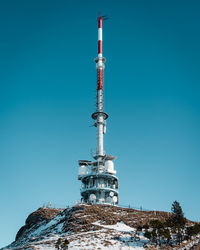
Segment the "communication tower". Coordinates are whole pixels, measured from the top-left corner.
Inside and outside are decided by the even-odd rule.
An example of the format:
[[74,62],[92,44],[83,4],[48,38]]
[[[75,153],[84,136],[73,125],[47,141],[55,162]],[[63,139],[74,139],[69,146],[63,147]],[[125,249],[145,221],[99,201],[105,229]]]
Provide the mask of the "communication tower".
[[96,111],[91,115],[94,120],[94,125],[97,130],[97,143],[96,154],[93,156],[94,160],[92,161],[83,160],[79,160],[78,180],[81,180],[82,184],[81,189],[81,201],[84,203],[92,203],[101,204],[105,203],[110,204],[118,204],[118,179],[116,176],[116,172],[114,169],[114,165],[113,161],[115,158],[114,156],[105,154],[103,144],[103,137],[106,132],[106,119],[108,118],[108,114],[104,112],[103,105],[103,75],[105,66],[104,65],[106,60],[103,56],[102,43],[102,27],[103,21],[107,18],[104,16],[98,16],[98,56],[99,57],[95,58],[97,74],[97,94]]

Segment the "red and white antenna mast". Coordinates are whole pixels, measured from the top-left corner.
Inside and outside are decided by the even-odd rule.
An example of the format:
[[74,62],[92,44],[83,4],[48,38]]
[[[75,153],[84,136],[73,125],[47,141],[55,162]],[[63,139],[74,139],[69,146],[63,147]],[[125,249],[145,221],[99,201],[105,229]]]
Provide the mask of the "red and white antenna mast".
[[103,39],[102,32],[102,28],[103,20],[107,19],[107,17],[105,16],[99,16],[98,19],[98,57],[95,59],[97,72],[97,104],[96,102],[97,107],[96,112],[92,114],[92,118],[96,121],[95,125],[97,128],[97,143],[96,154],[95,158],[100,161],[104,155],[103,140],[103,134],[105,134],[106,130],[106,120],[108,116],[103,110],[103,78],[104,68],[105,68],[104,64],[106,60],[103,56],[103,42],[102,37]]

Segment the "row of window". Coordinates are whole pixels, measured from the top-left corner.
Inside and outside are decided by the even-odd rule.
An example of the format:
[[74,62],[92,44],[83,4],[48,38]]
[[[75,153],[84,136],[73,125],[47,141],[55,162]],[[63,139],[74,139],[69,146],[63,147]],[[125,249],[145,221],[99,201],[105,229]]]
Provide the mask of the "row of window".
[[100,184],[92,185],[82,184],[82,189],[93,188],[106,188],[117,189],[118,187],[118,186],[114,184],[115,185],[102,184],[98,183]]

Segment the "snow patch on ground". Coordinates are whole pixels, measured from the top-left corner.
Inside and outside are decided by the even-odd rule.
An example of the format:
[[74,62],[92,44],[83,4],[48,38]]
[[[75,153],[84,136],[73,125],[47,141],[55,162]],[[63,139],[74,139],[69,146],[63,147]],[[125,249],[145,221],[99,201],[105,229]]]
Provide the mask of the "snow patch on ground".
[[118,222],[117,224],[111,225],[103,225],[99,223],[101,222],[96,221],[98,222],[94,222],[93,225],[95,225],[100,226],[104,228],[111,229],[121,232],[135,232],[135,229],[129,226],[128,226],[123,222]]

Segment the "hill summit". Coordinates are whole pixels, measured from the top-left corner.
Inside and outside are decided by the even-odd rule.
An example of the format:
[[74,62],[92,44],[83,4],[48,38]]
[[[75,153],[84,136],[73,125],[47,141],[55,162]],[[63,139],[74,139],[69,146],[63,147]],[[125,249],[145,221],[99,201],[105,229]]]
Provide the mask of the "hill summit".
[[[24,226],[20,228],[13,243],[1,250],[12,249],[18,250],[23,249],[28,249],[32,250],[39,249],[83,249],[87,250],[92,249],[164,249],[199,249],[198,246],[200,240],[200,236],[198,233],[184,240],[179,244],[177,244],[176,234],[173,230],[172,226],[168,225],[172,214],[168,212],[152,211],[142,211],[129,208],[124,208],[116,206],[106,205],[79,204],[70,208],[63,209],[45,208],[40,208],[29,215]],[[186,228],[195,228],[196,223],[186,220]]]

